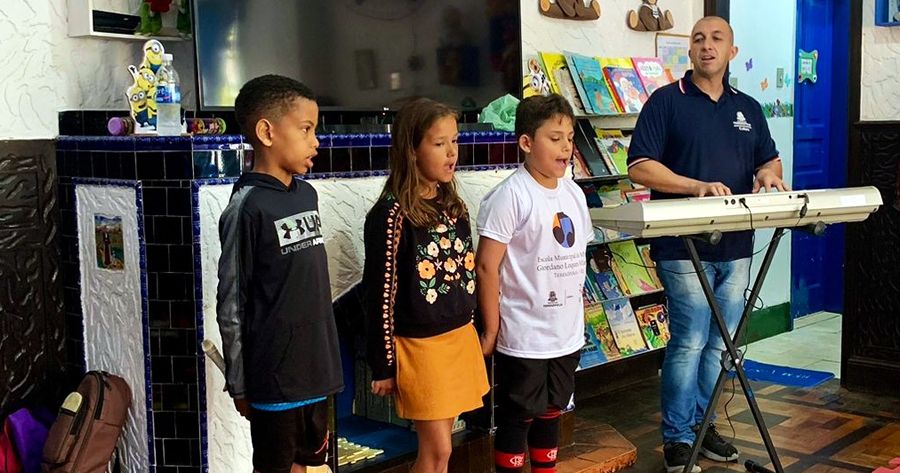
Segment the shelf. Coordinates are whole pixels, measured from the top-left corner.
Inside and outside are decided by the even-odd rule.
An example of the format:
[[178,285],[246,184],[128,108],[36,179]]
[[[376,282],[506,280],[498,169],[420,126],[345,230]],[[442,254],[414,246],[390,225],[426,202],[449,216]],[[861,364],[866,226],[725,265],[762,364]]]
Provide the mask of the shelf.
[[659,348],[655,348],[644,351],[627,356],[625,356],[612,360],[607,360],[601,363],[594,364],[583,368],[580,365],[576,370],[576,372],[581,372],[590,370],[598,367],[605,366],[626,360],[628,360],[644,356],[652,353],[656,353],[660,351],[665,349],[665,347],[661,347]]
[[633,130],[636,125],[638,114],[623,114],[621,115],[580,115],[576,116],[576,120],[581,119],[597,122],[605,129],[614,129]]
[[[98,9],[94,9],[95,0],[67,0],[67,11],[68,37],[80,37],[84,38],[91,37],[105,39],[114,39],[132,41],[146,41],[152,39],[171,42],[176,41],[185,41],[186,39],[178,35],[167,35],[145,36],[135,34],[103,32],[94,30],[93,12]],[[132,16],[133,12],[124,13]],[[172,29],[168,31],[174,31],[173,27]]]
[[575,119],[589,119],[593,118],[604,119],[613,119],[636,118],[639,116],[639,113],[629,113],[625,114],[605,115],[595,114],[575,115]]
[[638,239],[638,236],[628,236],[628,237],[616,239],[615,240],[599,241],[595,240],[587,244],[589,247],[619,242],[629,241]]
[[579,184],[586,183],[602,183],[619,181],[624,179],[628,179],[630,177],[626,174],[617,174],[619,175],[599,176],[595,176],[583,178],[576,178],[572,179]]
[[660,288],[662,289],[657,289],[650,291],[645,292],[638,294],[626,296],[626,298],[631,299],[637,298],[650,295],[658,294],[664,292],[664,289]]
[[69,36],[76,37],[92,37],[114,39],[119,39],[131,41],[145,41],[153,39],[161,41],[185,41],[186,39],[179,36],[142,36],[134,34],[109,33],[92,31],[88,34],[78,35],[74,35],[70,34]]

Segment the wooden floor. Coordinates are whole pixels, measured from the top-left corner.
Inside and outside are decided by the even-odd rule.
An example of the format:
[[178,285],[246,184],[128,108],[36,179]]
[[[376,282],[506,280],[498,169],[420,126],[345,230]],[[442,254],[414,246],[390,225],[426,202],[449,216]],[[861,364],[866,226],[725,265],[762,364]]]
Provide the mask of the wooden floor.
[[[900,456],[900,398],[888,398],[850,392],[840,388],[838,379],[809,390],[754,383],[754,391],[786,473],[868,473],[878,467],[886,467],[891,459]],[[619,392],[583,401],[577,401],[574,438],[577,445],[560,451],[560,473],[590,472],[589,466],[575,459],[589,449],[600,425],[610,424],[638,448],[636,464],[624,471],[628,473],[662,472],[663,464],[660,434],[659,391],[658,379]],[[723,464],[702,460],[700,464],[704,472],[744,471],[743,461],[749,459],[771,466],[740,387],[727,406],[728,420],[724,408],[732,393],[730,384],[722,397],[717,423],[719,431],[726,438],[734,437],[734,443],[741,452],[740,463]]]

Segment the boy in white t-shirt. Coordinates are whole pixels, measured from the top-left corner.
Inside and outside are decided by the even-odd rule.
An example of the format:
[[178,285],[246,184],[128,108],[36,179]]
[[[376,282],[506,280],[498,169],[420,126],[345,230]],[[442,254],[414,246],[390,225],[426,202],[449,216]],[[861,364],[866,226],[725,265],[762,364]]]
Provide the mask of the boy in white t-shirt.
[[554,473],[559,437],[559,417],[574,392],[574,375],[584,341],[582,289],[585,279],[586,245],[594,236],[584,193],[575,182],[564,177],[573,153],[574,115],[571,107],[562,96],[555,94],[526,98],[518,105],[515,126],[519,147],[526,154],[524,165],[484,197],[476,226],[480,239],[476,260],[478,299],[486,330],[481,340],[485,356],[496,352],[495,361],[497,410],[496,414],[495,459],[496,471],[503,473],[519,472],[524,464],[527,443],[533,473]]

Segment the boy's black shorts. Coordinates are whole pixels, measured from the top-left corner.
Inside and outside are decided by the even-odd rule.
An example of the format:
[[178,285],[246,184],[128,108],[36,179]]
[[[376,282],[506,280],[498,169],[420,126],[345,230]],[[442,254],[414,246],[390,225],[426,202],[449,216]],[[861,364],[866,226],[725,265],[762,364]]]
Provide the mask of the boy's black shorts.
[[328,402],[322,401],[284,411],[264,411],[252,408],[250,419],[254,469],[261,473],[289,473],[293,463],[304,466],[320,466],[325,463],[327,451]]
[[514,419],[530,419],[545,413],[550,405],[565,410],[574,392],[575,373],[582,352],[579,350],[571,354],[551,359],[529,359],[513,357],[498,353],[494,354],[496,384],[495,393],[499,416]]

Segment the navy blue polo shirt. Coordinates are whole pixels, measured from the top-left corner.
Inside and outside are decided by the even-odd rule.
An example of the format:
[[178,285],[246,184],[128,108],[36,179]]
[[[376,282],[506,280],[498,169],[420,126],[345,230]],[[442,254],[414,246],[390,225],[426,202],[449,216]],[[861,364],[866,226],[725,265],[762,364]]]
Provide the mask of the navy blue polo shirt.
[[[725,90],[718,102],[714,101],[691,81],[691,70],[682,79],[659,89],[652,94],[640,113],[631,141],[628,160],[629,167],[649,159],[656,160],[679,175],[707,182],[721,182],[730,188],[733,194],[746,194],[752,192],[755,170],[779,156],[760,105],[755,99],[729,86],[725,77]],[[697,241],[696,246],[701,259],[705,261],[728,261],[752,256],[752,231],[724,233],[720,244],[713,246]],[[689,258],[681,238],[662,237],[651,241],[651,255],[654,260],[677,260]],[[669,194],[652,190],[651,199],[685,198],[689,196]]]

